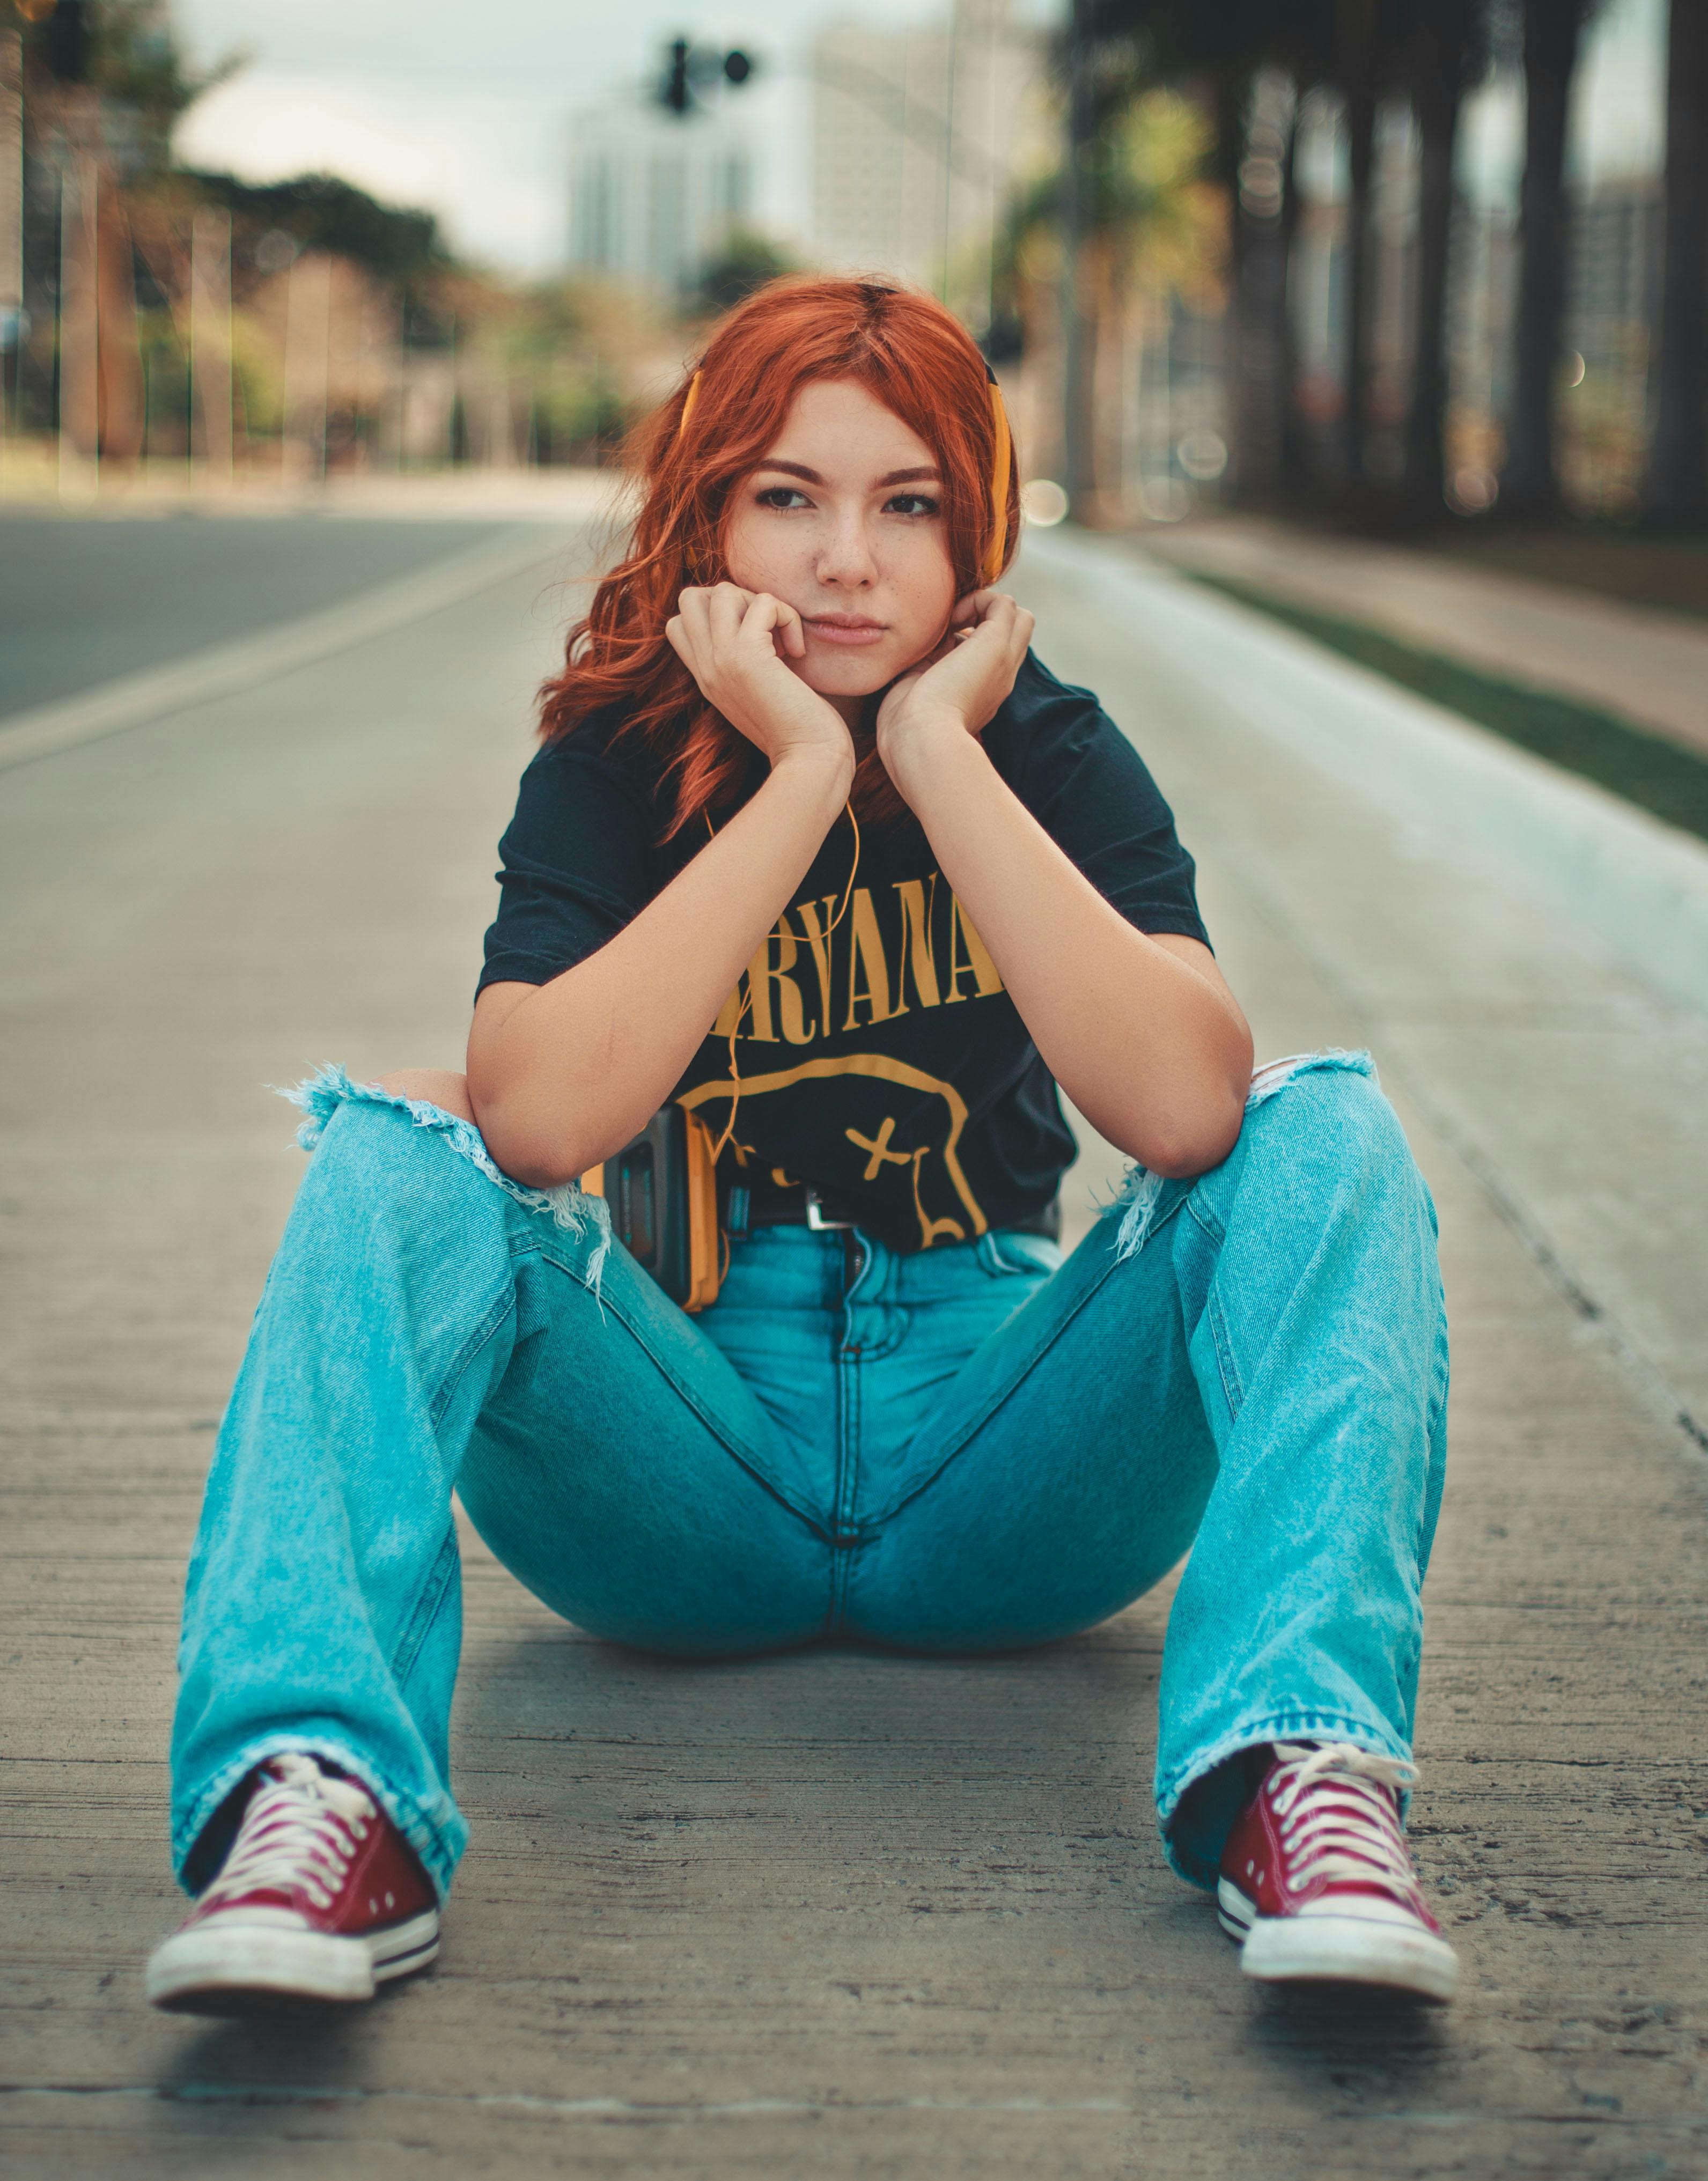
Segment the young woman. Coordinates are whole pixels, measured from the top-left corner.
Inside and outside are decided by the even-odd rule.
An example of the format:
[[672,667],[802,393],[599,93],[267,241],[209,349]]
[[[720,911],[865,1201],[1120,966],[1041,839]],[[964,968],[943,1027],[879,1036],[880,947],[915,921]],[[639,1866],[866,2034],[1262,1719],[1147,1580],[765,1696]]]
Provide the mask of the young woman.
[[[870,280],[771,286],[732,312],[642,439],[636,532],[544,693],[544,744],[523,777],[462,1076],[407,1072],[370,1086],[328,1071],[302,1091],[314,1155],[269,1278],[220,1439],[190,1576],[174,1746],[176,1858],[197,1905],[150,1965],[158,2004],[213,2010],[269,1993],[350,2000],[429,1960],[466,1828],[450,1791],[447,1730],[461,1627],[452,1490],[495,1553],[556,1612],[611,1639],[694,1659],[837,1640],[925,1653],[1001,1650],[1070,1635],[1119,1610],[1190,1554],[1168,1630],[1155,1795],[1166,1852],[1181,1876],[1213,1891],[1252,1976],[1372,1984],[1444,2000],[1456,1964],[1419,1893],[1401,1829],[1419,1654],[1421,1586],[1443,1479],[1446,1351],[1430,1201],[1363,1057],[1327,1056],[1252,1074],[1248,1030],[1213,958],[1169,812],[1139,758],[1088,693],[1059,682],[1028,649],[1032,618],[992,587],[1017,541],[1016,475],[999,396],[966,333],[931,300]],[[727,1263],[715,1302],[690,1317],[611,1241],[603,1206],[577,1186],[673,1101],[708,1125]],[[1064,1264],[1053,1239],[1058,1181],[1073,1153],[1056,1085],[1136,1164],[1132,1185]]]

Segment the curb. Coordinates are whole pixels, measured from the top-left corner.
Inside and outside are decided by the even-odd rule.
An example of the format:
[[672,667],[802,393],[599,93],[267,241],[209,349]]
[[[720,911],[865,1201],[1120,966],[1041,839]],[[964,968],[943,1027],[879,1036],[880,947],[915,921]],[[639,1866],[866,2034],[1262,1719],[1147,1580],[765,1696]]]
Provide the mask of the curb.
[[1620,967],[1677,1005],[1708,1016],[1708,849],[1689,835],[1321,647],[1262,614],[1213,594],[1159,561],[1119,559],[1089,538],[1030,533],[1025,548],[1042,566],[1093,588],[1134,634],[1182,667],[1252,726],[1275,737],[1399,818],[1429,853],[1470,864],[1566,923]]

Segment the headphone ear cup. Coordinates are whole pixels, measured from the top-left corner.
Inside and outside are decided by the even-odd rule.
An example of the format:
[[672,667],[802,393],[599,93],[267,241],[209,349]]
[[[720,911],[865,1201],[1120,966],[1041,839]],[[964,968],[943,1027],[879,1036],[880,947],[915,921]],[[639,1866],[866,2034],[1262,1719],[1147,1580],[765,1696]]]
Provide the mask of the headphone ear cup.
[[991,493],[992,527],[981,571],[987,586],[993,584],[999,579],[1006,556],[1009,488],[1013,460],[1011,435],[1000,389],[992,373],[990,389],[993,428],[993,452]]

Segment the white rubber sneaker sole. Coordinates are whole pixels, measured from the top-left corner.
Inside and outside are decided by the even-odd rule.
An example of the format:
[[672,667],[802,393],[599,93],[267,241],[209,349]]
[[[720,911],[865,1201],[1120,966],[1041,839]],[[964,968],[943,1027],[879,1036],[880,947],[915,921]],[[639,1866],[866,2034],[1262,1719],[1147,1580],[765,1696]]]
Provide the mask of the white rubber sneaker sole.
[[210,1919],[207,1924],[179,1932],[158,1947],[146,1967],[146,1991],[150,2004],[170,2011],[215,2013],[242,2011],[279,2000],[351,2004],[373,1997],[378,1984],[427,1967],[439,1952],[439,1915],[430,1912],[364,1939]]
[[1445,2004],[1455,1996],[1459,1977],[1458,1958],[1448,1943],[1416,1924],[1334,1914],[1262,1919],[1248,1901],[1225,1879],[1218,1888],[1219,1920],[1230,1935],[1243,1941],[1240,1963],[1246,1976],[1268,1983],[1338,1984],[1379,1987]]

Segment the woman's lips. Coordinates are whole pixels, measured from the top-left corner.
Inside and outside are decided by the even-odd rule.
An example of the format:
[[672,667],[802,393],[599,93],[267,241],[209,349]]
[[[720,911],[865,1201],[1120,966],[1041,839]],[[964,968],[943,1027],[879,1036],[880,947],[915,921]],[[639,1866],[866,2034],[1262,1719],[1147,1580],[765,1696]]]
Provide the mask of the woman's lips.
[[873,621],[803,616],[803,626],[808,632],[825,642],[843,646],[869,646],[882,639],[887,633],[887,625]]

